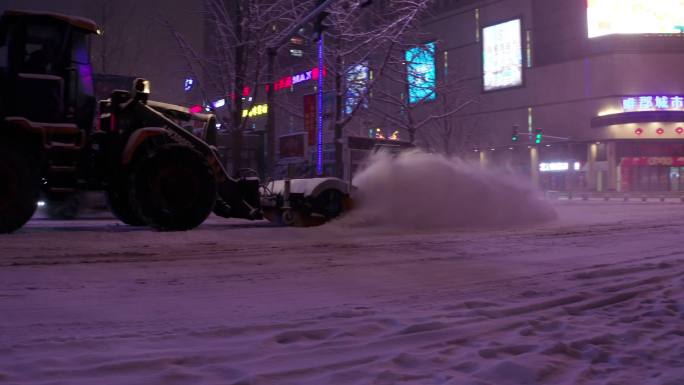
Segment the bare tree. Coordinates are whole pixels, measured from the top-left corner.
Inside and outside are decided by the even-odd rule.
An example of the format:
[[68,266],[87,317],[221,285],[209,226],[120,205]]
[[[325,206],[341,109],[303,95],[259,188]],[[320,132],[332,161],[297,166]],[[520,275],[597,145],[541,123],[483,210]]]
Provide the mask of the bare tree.
[[[188,44],[179,33],[174,33],[186,58],[191,72],[198,75],[203,96],[208,101],[219,100],[226,95],[224,108],[216,109],[217,116],[233,134],[233,172],[240,170],[240,143],[247,121],[242,115],[242,111],[250,106],[269,85],[265,70],[267,59],[266,47],[279,40],[281,31],[288,26],[295,25],[318,3],[314,0],[301,1],[289,0],[205,0],[206,19],[212,39],[210,52],[201,55]],[[329,7],[326,22],[329,26],[324,37],[325,51],[326,92],[332,92],[335,100],[332,121],[334,127],[336,162],[336,174],[342,176],[342,137],[346,127],[355,117],[367,114],[365,110],[377,79],[382,75],[396,44],[400,43],[403,36],[414,29],[430,0],[375,0],[370,7],[364,7],[365,1],[353,0],[340,0]],[[288,118],[301,119],[301,102],[281,93],[269,108],[287,112]],[[351,80],[351,72],[361,64],[368,66],[368,77]],[[309,55],[309,65],[316,67],[317,55]]]
[[464,155],[466,151],[472,150],[476,145],[472,139],[474,133],[478,130],[479,120],[465,117],[459,114],[468,107],[481,101],[478,91],[469,87],[462,68],[454,66],[450,68],[444,66],[442,79],[434,87],[435,96],[433,101],[424,105],[421,112],[426,118],[424,125],[413,127],[417,132],[419,140],[427,147],[449,156],[458,155]]
[[[341,140],[345,133],[345,129],[354,118],[361,116],[363,121],[367,121],[368,108],[375,91],[377,79],[382,79],[396,46],[409,34],[415,30],[422,14],[427,8],[430,0],[406,0],[380,1],[376,0],[370,7],[362,7],[363,2],[341,3],[331,8],[331,25],[329,51],[329,65],[333,78],[333,88],[335,95],[334,129],[336,176],[343,177],[343,146]],[[364,74],[364,67],[368,72]]]
[[[402,36],[415,29],[420,15],[427,6],[430,0],[376,0],[368,7],[364,6],[365,1],[353,0],[342,0],[335,3],[326,10],[329,14],[325,21],[327,28],[324,35],[324,64],[325,82],[323,90],[326,95],[332,95],[332,114],[326,118],[326,126],[331,126],[334,132],[337,177],[343,175],[343,147],[340,139],[346,134],[357,133],[358,128],[350,125],[354,120],[362,124],[369,124],[367,109],[374,84],[382,72],[394,44],[401,40]],[[303,121],[301,93],[289,93],[282,89],[268,107],[276,112],[282,129],[283,122],[289,121],[291,125],[301,126]],[[302,32],[307,44],[296,48],[304,50],[303,57],[294,61],[298,67],[318,68],[317,41],[311,40],[312,30]],[[295,11],[280,17],[279,22],[285,25],[296,25],[302,16]],[[317,5],[315,0],[298,2],[300,9],[311,10]],[[276,79],[293,74],[281,64]]]
[[126,21],[132,20],[134,15],[140,11],[138,3],[129,1],[123,2],[113,2],[109,0],[94,0],[88,4],[88,13],[94,17],[101,29],[101,37],[93,40],[93,65],[97,73],[106,74],[129,74],[134,72],[135,64],[130,58],[142,52],[147,42],[142,38],[149,29],[152,24],[146,23],[136,27],[135,33],[130,33],[130,27],[125,28]]
[[231,148],[232,168],[233,174],[239,174],[242,167],[242,139],[249,118],[243,116],[243,110],[249,109],[268,85],[265,72],[266,56],[266,48],[279,37],[279,33],[287,26],[290,21],[299,19],[305,11],[298,0],[205,0],[205,17],[208,49],[203,53],[190,45],[182,35],[169,25],[188,64],[189,72],[199,79],[199,85],[203,97],[222,123],[231,133]]
[[448,74],[445,65],[442,77],[438,77],[436,62],[437,52],[437,42],[417,44],[411,42],[419,40],[415,38],[401,44],[396,44],[389,58],[387,68],[384,74],[382,87],[376,87],[373,97],[373,112],[378,120],[388,123],[393,127],[407,133],[409,142],[415,143],[419,131],[430,147],[435,145],[446,154],[451,154],[454,150],[452,142],[459,136],[465,133],[465,126],[459,125],[456,118],[459,113],[479,100],[477,94],[468,88],[465,77],[458,70]]

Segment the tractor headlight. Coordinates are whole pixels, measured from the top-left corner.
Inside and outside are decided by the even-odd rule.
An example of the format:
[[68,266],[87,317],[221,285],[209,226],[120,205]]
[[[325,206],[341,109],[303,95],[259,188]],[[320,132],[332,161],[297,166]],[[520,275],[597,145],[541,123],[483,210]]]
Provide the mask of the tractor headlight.
[[148,100],[150,92],[150,83],[148,80],[141,78],[136,78],[133,83],[133,91],[134,99],[143,103],[146,104]]
[[137,93],[141,93],[150,94],[151,85],[150,87],[150,81],[142,78],[136,78],[134,81],[134,91]]

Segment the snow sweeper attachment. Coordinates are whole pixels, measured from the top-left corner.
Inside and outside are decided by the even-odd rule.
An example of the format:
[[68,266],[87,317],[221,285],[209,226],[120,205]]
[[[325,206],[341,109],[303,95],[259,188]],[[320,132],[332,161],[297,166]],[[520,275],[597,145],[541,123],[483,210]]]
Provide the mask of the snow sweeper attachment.
[[347,183],[337,178],[325,177],[327,178],[295,179],[274,181],[263,187],[262,200],[262,208],[265,218],[272,222],[285,225],[302,227],[319,225],[339,216],[351,208],[350,189]]
[[[209,143],[215,137],[215,133],[206,133],[217,129],[214,114],[196,114],[183,107],[148,100],[148,83],[142,79],[137,79],[133,92],[115,91],[110,99],[100,103],[102,131],[109,133],[96,141],[100,150],[121,157],[122,167],[110,167],[115,176],[108,190],[111,209],[125,223],[136,225],[148,225],[165,231],[186,230],[199,226],[212,212],[221,217],[253,220],[266,219],[285,225],[306,226],[321,224],[341,214],[348,205],[349,191],[346,182],[333,178],[303,179],[271,182],[268,186],[262,186],[258,177],[231,176],[222,165],[217,148]],[[204,133],[193,132],[180,125],[187,120],[204,122]]]

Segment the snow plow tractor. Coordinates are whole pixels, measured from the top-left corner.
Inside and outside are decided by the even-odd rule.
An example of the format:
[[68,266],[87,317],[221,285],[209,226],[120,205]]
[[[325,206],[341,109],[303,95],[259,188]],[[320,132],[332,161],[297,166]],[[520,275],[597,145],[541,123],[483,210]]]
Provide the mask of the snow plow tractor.
[[[136,78],[131,91],[114,91],[109,99],[98,102],[100,115],[93,128],[95,109],[88,39],[99,30],[93,21],[67,15],[20,11],[7,11],[0,17],[0,233],[11,232],[23,226],[33,216],[40,194],[53,201],[65,201],[80,191],[105,191],[113,214],[127,225],[148,226],[165,231],[188,230],[200,225],[212,212],[219,216],[255,220],[264,218],[286,225],[316,225],[338,216],[348,207],[350,189],[344,181],[333,178],[325,178],[278,181],[263,186],[257,177],[241,175],[231,176],[224,167],[214,146],[216,125],[215,117],[210,114],[196,114],[183,107],[149,100],[149,81]],[[187,130],[177,122],[191,119],[201,121],[204,127],[201,136]]]

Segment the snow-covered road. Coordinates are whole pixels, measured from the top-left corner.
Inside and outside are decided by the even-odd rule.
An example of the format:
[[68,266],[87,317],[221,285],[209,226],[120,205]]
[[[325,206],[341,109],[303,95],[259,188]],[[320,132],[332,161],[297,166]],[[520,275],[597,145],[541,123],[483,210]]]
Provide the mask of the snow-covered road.
[[68,222],[37,220],[18,233],[0,237],[0,384],[585,384],[684,384],[684,205],[584,202],[557,204],[560,219],[543,225],[502,229],[413,231],[333,224],[311,229],[277,228],[265,223],[212,219],[194,232],[162,233],[122,226],[111,220],[83,220]]

